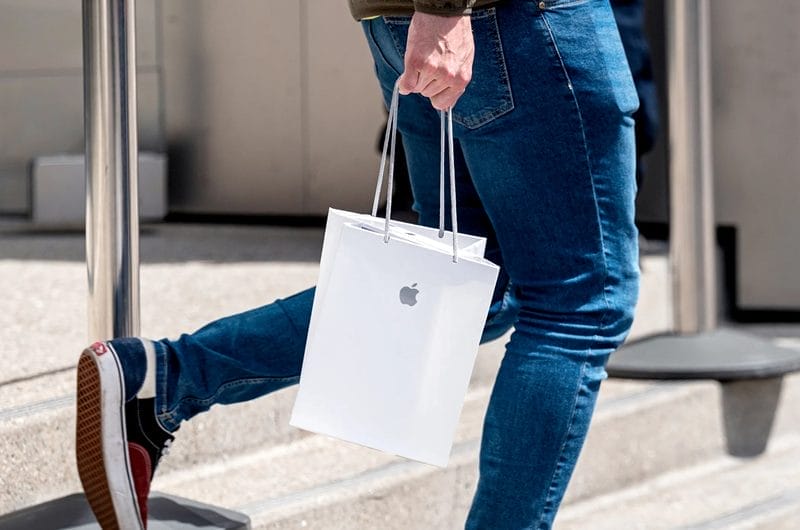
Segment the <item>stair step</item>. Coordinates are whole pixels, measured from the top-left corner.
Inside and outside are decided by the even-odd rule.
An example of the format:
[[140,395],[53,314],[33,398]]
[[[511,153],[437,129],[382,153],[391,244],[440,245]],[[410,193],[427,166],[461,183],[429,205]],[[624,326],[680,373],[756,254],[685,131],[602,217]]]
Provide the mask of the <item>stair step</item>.
[[694,466],[667,473],[631,487],[564,508],[558,516],[556,527],[562,530],[591,528],[595,530],[642,529],[654,530],[661,529],[688,528],[699,530],[742,528],[757,528],[769,516],[783,517],[794,510],[800,498],[800,435],[794,434],[774,439],[768,451],[758,458],[742,459],[723,455]]
[[746,508],[730,515],[708,523],[703,527],[699,527],[695,530],[718,530],[796,530],[800,525],[800,489],[795,489]]
[[[0,461],[0,514],[12,511],[80,490],[74,459],[75,369],[68,369],[0,386],[0,437],[3,455],[9,459]],[[160,473],[189,468],[199,463],[223,461],[227,455],[252,452],[264,447],[282,446],[307,437],[310,433],[288,426],[296,389],[286,389],[254,401],[227,406],[216,406],[181,427],[174,450],[160,467]],[[482,346],[471,382],[471,389],[483,388],[486,393],[493,380],[502,354],[503,344],[502,340]]]
[[[604,384],[593,426],[567,496],[567,502],[573,502],[627,486],[677,467],[691,465],[723,452],[718,384],[708,382],[682,383],[651,383],[611,380]],[[0,476],[0,514],[80,490],[74,463],[74,397],[66,393],[74,388],[74,371],[47,376],[43,381],[24,381],[14,385],[25,402],[21,405],[0,410],[0,431],[5,459]],[[165,476],[178,471],[189,473],[206,465],[226,465],[230,455],[246,455],[267,447],[279,447],[307,438],[310,434],[287,426],[295,390],[289,389],[249,403],[215,408],[181,428],[174,451],[160,468],[159,475]],[[484,348],[480,355],[468,402],[464,409],[461,429],[469,428],[470,435],[461,438],[477,443],[483,414],[502,346],[495,344]],[[800,376],[796,375],[785,379],[779,412],[772,431],[777,435],[798,431],[800,425]],[[11,393],[7,385],[0,388],[0,402],[6,403]],[[613,455],[625,454],[626,465],[621,467]],[[44,399],[31,403],[29,394],[36,392]],[[466,468],[470,477],[474,472],[474,456]],[[299,463],[297,472],[308,473]]]
[[[179,472],[159,476],[153,486],[159,490],[242,511],[251,517],[255,528],[331,528],[335,521],[347,520],[348,528],[374,528],[378,521],[381,528],[455,528],[462,525],[474,491],[482,419],[489,394],[489,387],[475,389],[469,393],[462,416],[449,467],[443,470],[408,461],[318,435],[312,435],[287,447],[272,448]],[[637,477],[648,477],[679,461],[695,462],[720,451],[720,442],[700,433],[688,442],[697,445],[688,455],[684,445],[676,444],[665,435],[671,428],[670,423],[657,420],[667,417],[673,409],[686,410],[686,415],[676,414],[678,422],[694,414],[696,404],[715,412],[707,401],[717,394],[711,383],[673,384],[651,384],[636,382],[610,381],[603,388],[585,457],[586,462],[608,462],[608,455],[622,454],[618,445],[620,438],[637,439],[639,431],[648,430],[651,434],[643,441],[648,447],[633,448],[629,466],[588,464],[579,469],[573,499],[594,494]],[[701,414],[700,421],[709,421]]]

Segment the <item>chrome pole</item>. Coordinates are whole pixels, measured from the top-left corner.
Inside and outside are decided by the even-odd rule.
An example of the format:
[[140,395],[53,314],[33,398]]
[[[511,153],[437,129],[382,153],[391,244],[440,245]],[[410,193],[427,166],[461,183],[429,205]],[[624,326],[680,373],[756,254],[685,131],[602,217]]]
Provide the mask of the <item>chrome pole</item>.
[[135,0],[83,0],[83,53],[86,178],[87,209],[86,214],[86,249],[89,291],[89,341],[139,334],[138,184],[137,179],[138,154],[135,57]]
[[709,0],[668,0],[665,6],[667,37],[668,85],[669,95],[670,209],[671,236],[670,257],[673,269],[675,310],[675,330],[682,335],[714,330],[717,324],[715,233],[711,131],[711,96]]

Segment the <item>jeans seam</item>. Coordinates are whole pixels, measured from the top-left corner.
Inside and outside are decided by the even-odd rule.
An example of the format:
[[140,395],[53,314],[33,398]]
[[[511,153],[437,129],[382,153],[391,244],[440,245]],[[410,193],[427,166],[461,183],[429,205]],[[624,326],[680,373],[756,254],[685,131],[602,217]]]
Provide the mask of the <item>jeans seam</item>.
[[[185,397],[181,399],[181,403],[186,402],[191,402],[197,404],[203,404],[214,403],[222,392],[231,388],[244,385],[255,384],[266,382],[286,382],[296,380],[298,376],[288,376],[284,377],[263,377],[239,379],[229,381],[219,386],[213,395],[204,398],[196,397]],[[180,406],[176,406],[172,410],[176,410]]]
[[[228,382],[218,387],[214,394],[206,398],[190,397],[184,397],[174,407],[159,414],[158,419],[167,430],[173,430],[181,422],[176,422],[175,418],[182,405],[186,403],[198,404],[204,406],[216,403],[218,398],[221,393],[230,388],[247,384],[254,384],[266,382],[292,382],[297,380],[299,376],[288,376],[286,377],[265,377],[240,379]],[[166,423],[173,427],[173,429],[168,429]]]
[[[602,254],[603,273],[602,282],[602,293],[605,309],[598,325],[599,330],[603,330],[606,324],[606,320],[610,312],[610,305],[607,293],[607,285],[609,273],[607,251],[603,226],[600,216],[600,208],[596,190],[594,174],[589,153],[589,149],[586,137],[585,125],[581,108],[570,77],[551,27],[544,13],[542,13],[541,17],[549,36],[563,73],[567,81],[569,90],[578,115],[578,119],[580,126],[585,159],[587,166],[594,204]],[[595,343],[599,338],[596,334],[594,338]]]
[[[581,366],[581,370],[578,384],[575,391],[572,402],[572,411],[558,455],[558,459],[554,467],[547,491],[544,504],[538,521],[536,527],[540,528],[544,521],[547,513],[548,505],[552,502],[553,498],[554,486],[562,466],[563,455],[574,425],[574,421],[577,413],[577,405],[582,383],[586,372],[586,367],[588,360],[585,360]],[[589,348],[587,358],[588,359],[591,353]]]
[[[156,353],[156,374],[157,386],[161,388],[161,392],[157,391],[155,399],[156,413],[156,419],[161,427],[171,432],[177,428],[174,419],[168,410],[167,405],[167,357],[166,347],[162,341],[153,341],[154,348]],[[158,406],[159,398],[160,393],[161,407]],[[161,369],[159,375],[159,366]]]
[[475,130],[494,121],[495,119],[512,111],[515,107],[514,99],[508,72],[499,25],[497,19],[496,8],[492,7],[484,10],[485,14],[481,18],[487,19],[493,26],[494,31],[489,35],[492,41],[495,58],[501,67],[499,73],[500,77],[499,81],[500,85],[504,87],[508,98],[502,97],[503,101],[500,106],[494,109],[482,112],[476,115],[459,117],[457,112],[454,108],[453,117],[454,121],[471,130]]
[[[154,345],[156,352],[156,376],[158,384],[161,388],[161,413],[166,413],[168,409],[167,406],[167,368],[166,349],[161,341],[155,341]],[[160,374],[158,368],[161,367]],[[155,400],[158,401],[158,395]]]
[[[400,77],[401,72],[397,71],[389,61],[384,50],[380,46],[377,38],[375,37],[374,26],[377,20],[383,20],[381,19],[375,19],[365,22],[368,28],[370,40],[371,40],[373,45],[383,62],[396,76]],[[388,32],[397,47],[396,41],[391,31]]]

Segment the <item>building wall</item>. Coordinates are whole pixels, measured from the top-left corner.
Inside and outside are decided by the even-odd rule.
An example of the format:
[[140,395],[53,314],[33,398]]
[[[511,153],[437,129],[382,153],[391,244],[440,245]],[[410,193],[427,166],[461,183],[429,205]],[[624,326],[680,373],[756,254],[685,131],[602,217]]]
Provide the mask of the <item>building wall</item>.
[[[383,112],[369,54],[359,25],[351,19],[344,2],[266,2],[262,0],[137,0],[137,43],[140,149],[168,153],[171,212],[271,214],[322,214],[330,206],[367,209],[378,163],[375,141],[383,122]],[[27,214],[30,207],[29,166],[37,155],[83,152],[81,0],[0,0],[0,214]]]
[[800,257],[800,112],[800,4],[795,0],[770,0],[768,7],[741,0],[731,2],[718,0],[712,2],[713,143],[718,224],[737,227],[737,290],[740,306],[751,309],[800,309],[800,285],[797,262]]
[[[740,0],[711,0],[711,13],[713,136],[716,217],[718,225],[737,228],[736,285],[738,305],[743,309],[800,310],[800,282],[796,281],[797,260],[800,255],[800,217],[796,214],[800,206],[800,97],[800,13],[800,4],[794,0],[773,0],[768,5]],[[669,217],[668,142],[666,64],[664,41],[663,1],[647,0],[648,29],[653,53],[653,62],[661,97],[661,125],[660,138],[652,153],[645,158],[646,176],[637,201],[637,217],[643,221],[667,223]]]
[[372,64],[360,27],[351,18],[344,2],[315,2],[308,0],[286,2],[195,0],[172,0],[163,2],[162,22],[164,75],[165,123],[171,167],[170,176],[171,210],[183,212],[264,214],[323,214],[330,205],[364,209],[368,202],[378,162],[374,144],[383,120],[380,98],[372,71]]
[[[32,160],[38,154],[83,153],[82,25],[81,24],[81,0],[0,0],[0,214],[25,214],[29,212],[30,195],[28,171]],[[151,150],[163,150],[164,138],[158,111],[160,104],[159,85],[160,81],[156,40],[156,0],[139,0],[137,13],[138,41],[137,59],[139,66],[139,119],[141,148]]]

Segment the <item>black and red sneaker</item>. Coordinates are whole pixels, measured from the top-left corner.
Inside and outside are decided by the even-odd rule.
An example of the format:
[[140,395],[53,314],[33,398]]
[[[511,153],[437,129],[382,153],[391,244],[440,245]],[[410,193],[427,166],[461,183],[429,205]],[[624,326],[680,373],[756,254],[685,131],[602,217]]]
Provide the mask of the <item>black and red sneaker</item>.
[[169,452],[174,436],[161,427],[156,419],[154,398],[140,399],[135,397],[125,405],[125,415],[129,460],[140,513],[146,528],[147,524],[147,501],[150,491],[150,486],[160,459]]
[[88,501],[103,530],[144,530],[147,525],[147,499],[152,478],[159,460],[175,438],[160,426],[156,420],[153,399],[126,398],[125,379],[121,361],[110,342],[98,342],[82,352],[78,365],[77,380],[76,454],[78,471]]

